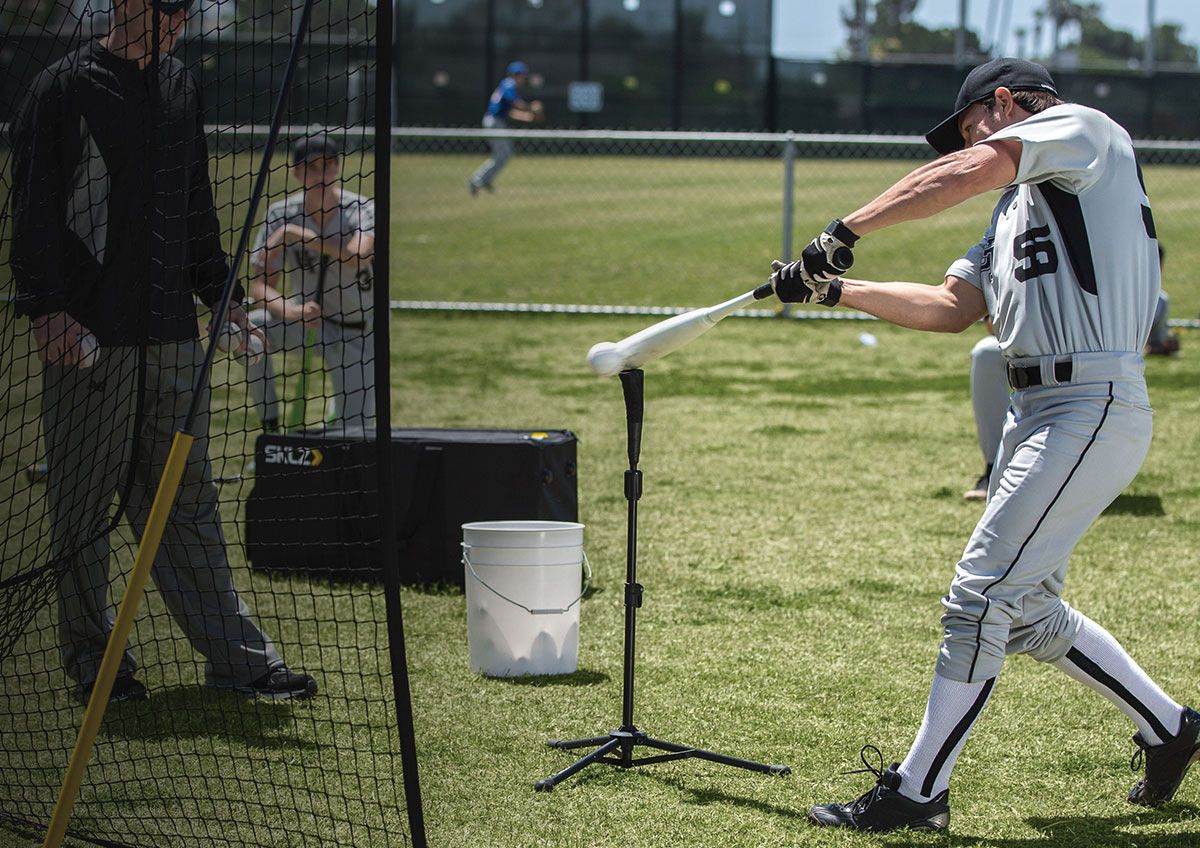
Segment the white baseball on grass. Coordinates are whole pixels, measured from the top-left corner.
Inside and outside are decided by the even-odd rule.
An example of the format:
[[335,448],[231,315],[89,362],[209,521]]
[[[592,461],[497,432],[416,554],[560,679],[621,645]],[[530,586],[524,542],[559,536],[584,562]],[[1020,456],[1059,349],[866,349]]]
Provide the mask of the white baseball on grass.
[[587,361],[589,366],[596,375],[604,377],[612,376],[620,372],[624,365],[624,358],[618,350],[616,344],[609,342],[600,342],[592,346],[587,355]]
[[79,339],[78,345],[79,349],[79,355],[77,361],[77,367],[85,369],[93,367],[96,363],[98,359],[98,343],[95,337],[89,332],[82,335]]

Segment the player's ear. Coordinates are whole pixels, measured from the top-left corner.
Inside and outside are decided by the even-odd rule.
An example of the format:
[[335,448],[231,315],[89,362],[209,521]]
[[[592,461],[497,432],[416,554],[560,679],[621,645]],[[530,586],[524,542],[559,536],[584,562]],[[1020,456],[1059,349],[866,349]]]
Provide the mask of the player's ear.
[[1011,91],[1007,88],[1002,86],[996,89],[993,96],[996,105],[999,109],[1000,113],[1005,117],[1011,116],[1016,104]]

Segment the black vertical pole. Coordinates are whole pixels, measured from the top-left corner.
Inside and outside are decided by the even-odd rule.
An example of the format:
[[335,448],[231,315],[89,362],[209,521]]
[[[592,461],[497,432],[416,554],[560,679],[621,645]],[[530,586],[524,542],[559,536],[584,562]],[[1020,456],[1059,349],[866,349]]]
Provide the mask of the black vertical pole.
[[486,11],[483,80],[483,99],[489,98],[496,81],[494,76],[496,65],[495,39],[496,35],[496,0],[487,0]]
[[[642,430],[644,403],[644,372],[639,369],[620,372],[626,410],[628,469],[625,473],[624,493],[627,500],[627,577],[625,587],[625,621],[622,731],[631,732],[636,730],[633,719],[636,611],[641,605],[643,588],[636,580],[637,523],[638,505],[642,490],[642,476],[638,467]],[[623,759],[628,767],[632,746],[626,743],[623,747]]]
[[778,98],[777,63],[774,55],[768,54],[767,59],[767,74],[764,113],[764,127],[769,132],[776,132],[778,128]]
[[[400,84],[401,68],[402,41],[401,30],[401,16],[394,13],[394,6],[391,15],[393,20],[390,27],[392,42],[392,58],[390,71],[386,71],[389,75],[391,87],[391,113],[389,117],[389,123],[394,126],[404,122],[399,118],[403,113],[401,98],[402,88]],[[396,4],[400,4],[403,0],[392,0]],[[416,33],[409,33],[410,41]],[[415,12],[412,21],[415,28]],[[377,29],[377,39],[381,31]],[[375,72],[380,73],[380,66]]]
[[671,130],[679,130],[682,125],[682,108],[684,61],[683,0],[674,0],[674,34],[671,121]]
[[383,572],[389,648],[408,819],[413,848],[428,848],[422,808],[401,604],[391,459],[390,326],[390,285],[391,109],[393,54],[392,0],[378,3],[376,15],[376,72],[374,170],[376,217],[374,265],[374,356],[376,403],[376,465],[379,548]]
[[[580,0],[581,8],[579,70],[579,80],[585,82],[590,79],[590,0]],[[586,128],[588,124],[588,116],[586,112],[578,112],[577,122],[578,128]]]
[[767,65],[766,96],[764,119],[765,129],[770,132],[775,132],[778,128],[778,94],[777,63],[773,51],[774,14],[773,16],[774,3],[767,3],[767,53],[766,57]]

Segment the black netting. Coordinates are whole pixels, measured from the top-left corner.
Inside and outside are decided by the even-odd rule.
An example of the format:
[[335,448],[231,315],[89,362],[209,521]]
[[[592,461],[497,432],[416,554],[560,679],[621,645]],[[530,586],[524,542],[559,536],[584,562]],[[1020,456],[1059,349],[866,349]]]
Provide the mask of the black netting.
[[390,395],[375,379],[375,218],[388,197],[376,195],[375,81],[391,51],[377,51],[375,6],[365,1],[193,3],[183,0],[2,1],[0,113],[4,121],[0,289],[0,675],[0,826],[14,834],[1,840],[38,839],[47,826],[107,640],[177,432],[193,437],[151,575],[69,825],[70,839],[104,845],[408,845],[393,664],[399,627],[395,579],[381,580],[381,522],[390,498],[377,482],[376,411]]

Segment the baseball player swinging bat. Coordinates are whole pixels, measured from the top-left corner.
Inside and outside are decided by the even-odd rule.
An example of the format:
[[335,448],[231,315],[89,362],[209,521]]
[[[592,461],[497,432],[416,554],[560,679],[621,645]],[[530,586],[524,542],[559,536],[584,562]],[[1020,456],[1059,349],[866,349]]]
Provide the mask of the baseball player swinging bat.
[[722,319],[757,300],[765,299],[774,293],[771,283],[767,282],[744,294],[714,306],[692,310],[657,323],[618,342],[599,342],[588,351],[587,361],[593,372],[602,377],[613,376],[622,371],[635,369],[664,356],[687,344],[711,328]]

